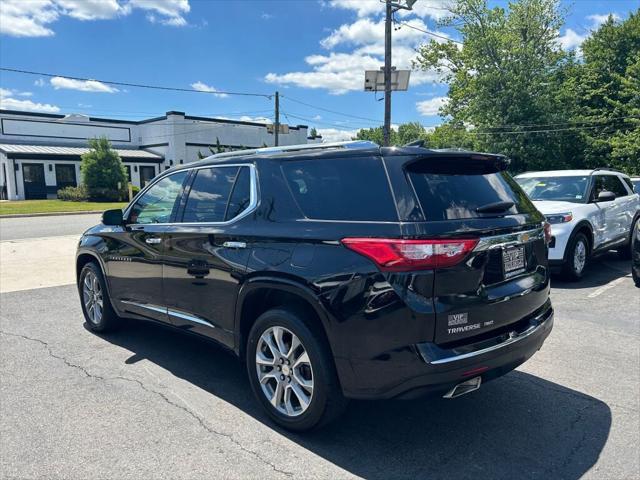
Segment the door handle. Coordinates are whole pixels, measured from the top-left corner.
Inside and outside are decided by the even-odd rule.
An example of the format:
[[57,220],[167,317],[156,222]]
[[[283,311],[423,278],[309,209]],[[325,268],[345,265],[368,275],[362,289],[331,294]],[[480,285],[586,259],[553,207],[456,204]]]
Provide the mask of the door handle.
[[241,249],[246,248],[246,244],[245,242],[231,241],[227,241],[222,244],[222,246],[226,248],[230,248]]
[[149,237],[145,239],[145,242],[148,244],[160,244],[162,240],[161,238],[157,237]]

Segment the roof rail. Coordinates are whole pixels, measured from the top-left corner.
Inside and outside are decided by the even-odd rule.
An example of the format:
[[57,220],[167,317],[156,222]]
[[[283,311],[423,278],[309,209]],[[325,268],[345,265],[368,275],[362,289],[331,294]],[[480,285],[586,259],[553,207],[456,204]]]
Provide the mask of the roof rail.
[[598,167],[594,169],[593,168],[592,174],[598,171],[610,171],[619,173],[623,173],[623,172],[617,169],[609,167]]
[[362,149],[377,148],[380,146],[374,142],[368,141],[346,141],[344,142],[339,142],[312,144],[304,144],[284,146],[268,147],[253,149],[239,150],[230,152],[226,152],[214,155],[208,158],[217,159],[229,158],[231,157],[269,153],[277,153],[295,151],[299,151],[322,150],[335,148],[352,149]]

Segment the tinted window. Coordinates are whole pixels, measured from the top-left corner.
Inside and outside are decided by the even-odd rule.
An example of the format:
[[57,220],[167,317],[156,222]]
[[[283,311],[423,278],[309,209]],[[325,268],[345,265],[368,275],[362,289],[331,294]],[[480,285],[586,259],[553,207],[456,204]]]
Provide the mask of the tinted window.
[[293,195],[303,214],[308,218],[334,220],[375,221],[398,221],[394,203],[381,159],[373,157],[354,157],[356,158],[318,159],[282,162],[282,170]]
[[182,222],[224,222],[227,205],[236,176],[238,172],[238,167],[215,167],[196,170],[196,175],[191,187],[185,208]]
[[625,188],[617,176],[611,175],[597,175],[594,180],[593,199],[597,198],[600,192],[605,191],[609,191],[614,193],[618,197],[625,196],[628,194]]
[[166,223],[170,222],[173,211],[181,192],[182,186],[189,172],[179,172],[163,178],[147,190],[136,202],[132,208],[129,215],[129,222],[141,224],[156,223]]
[[225,220],[230,220],[241,214],[250,204],[250,169],[247,167],[242,167],[237,175],[236,179],[226,211]]
[[636,193],[640,193],[640,180],[633,180],[632,182],[634,186],[634,190]]
[[527,194],[533,200],[545,200],[564,201],[582,203],[586,197],[586,193],[589,182],[589,176],[574,176],[544,177],[529,177],[517,178],[516,180]]
[[[408,174],[415,190],[426,219],[432,221],[471,218],[476,217],[534,212],[535,208],[515,181],[505,172],[481,174],[459,174],[433,173],[417,164],[409,167]],[[485,207],[504,202],[512,202],[513,206],[502,210],[490,211],[483,213],[476,211],[480,207]]]

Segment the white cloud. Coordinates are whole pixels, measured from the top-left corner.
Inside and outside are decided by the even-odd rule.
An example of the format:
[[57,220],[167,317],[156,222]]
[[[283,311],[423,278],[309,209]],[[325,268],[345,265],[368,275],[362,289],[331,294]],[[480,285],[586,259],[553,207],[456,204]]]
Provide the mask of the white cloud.
[[46,25],[57,20],[59,15],[52,0],[3,0],[0,9],[0,33],[17,37],[37,37],[50,36],[54,34],[52,30],[46,27]]
[[19,91],[11,89],[8,89],[0,87],[0,97],[10,97],[17,96],[26,97],[30,97],[34,94],[32,92],[24,91]]
[[327,129],[318,128],[317,133],[323,137],[323,142],[325,143],[342,141],[346,141],[350,140],[356,136],[358,130],[344,130],[333,128],[325,128]]
[[610,14],[616,22],[622,19],[617,13],[608,13],[606,14],[598,14],[588,15],[586,18],[592,22],[592,28],[596,29],[608,20]]
[[44,79],[40,78],[38,78],[34,83],[34,85],[40,87],[44,87],[46,83]]
[[422,101],[416,103],[416,107],[419,113],[424,116],[431,116],[438,115],[439,109],[447,102],[447,97],[435,97],[430,99]]
[[[384,22],[363,18],[352,23],[342,25],[320,41],[321,46],[331,51],[327,54],[316,54],[305,57],[305,61],[310,68],[305,71],[297,71],[280,74],[271,72],[265,76],[265,82],[316,89],[323,88],[334,94],[342,94],[352,91],[362,91],[364,87],[364,70],[376,70],[383,65],[384,47]],[[415,49],[424,38],[424,33],[409,28],[405,26],[393,34],[393,64],[399,69],[411,69],[413,60],[416,56]],[[434,72],[413,71],[411,75],[410,85],[439,82],[438,75]],[[422,20],[414,18],[406,22],[422,29],[428,29]],[[335,51],[338,47],[352,47],[349,52]]]
[[558,41],[561,47],[565,50],[571,50],[576,49],[578,55],[582,55],[580,48],[582,44],[592,31],[597,30],[602,24],[606,22],[610,14],[617,21],[622,18],[616,13],[609,13],[607,14],[593,14],[586,17],[591,23],[590,27],[586,30],[584,34],[580,34],[571,28],[567,28],[564,34],[559,37]]
[[224,93],[215,93],[213,93],[219,90],[212,86],[210,86],[200,81],[196,82],[191,84],[191,87],[196,90],[204,92],[210,92],[215,94],[214,95],[214,96],[222,98],[228,97],[228,95]]
[[240,121],[254,122],[258,123],[271,124],[274,122],[272,120],[266,117],[253,117],[245,115],[239,118]]
[[66,89],[90,92],[117,93],[116,92],[120,91],[116,88],[95,80],[78,80],[62,77],[52,77],[50,82],[54,89]]
[[159,23],[164,25],[181,27],[188,24],[185,18],[182,16],[190,11],[189,0],[129,0],[129,6],[132,8],[138,8],[149,12],[148,19],[152,18]]
[[59,7],[59,11],[63,14],[79,20],[84,20],[111,19],[119,15],[128,13],[128,8],[124,7],[116,0],[54,0]]
[[140,9],[148,12],[148,18],[164,25],[175,26],[187,26],[187,20],[182,16],[190,11],[189,0],[2,0],[2,5],[0,9],[0,33],[18,37],[40,37],[54,35],[54,31],[50,28],[50,24],[55,23],[61,16],[66,16],[83,21],[112,19],[130,14],[133,9]]
[[[361,18],[371,16],[375,17],[382,16],[385,12],[384,4],[378,0],[329,0],[321,4],[329,7],[350,10],[356,12],[357,16]],[[412,11],[405,10],[401,10],[397,13],[401,16],[415,15],[423,18],[428,17],[438,20],[447,15],[448,11],[447,6],[451,4],[451,0],[420,0],[414,4]]]
[[558,38],[561,47],[565,50],[569,50],[574,49],[580,46],[587,36],[587,34],[581,35],[576,32],[572,29],[568,28],[563,35]]
[[264,12],[264,13],[261,14],[261,18],[264,20],[270,20],[274,18],[274,15],[269,13]]
[[37,103],[30,100],[24,100],[13,98],[13,95],[28,92],[16,92],[10,89],[0,88],[0,109],[30,111],[52,113],[56,113],[60,111],[60,108],[54,105],[48,104]]

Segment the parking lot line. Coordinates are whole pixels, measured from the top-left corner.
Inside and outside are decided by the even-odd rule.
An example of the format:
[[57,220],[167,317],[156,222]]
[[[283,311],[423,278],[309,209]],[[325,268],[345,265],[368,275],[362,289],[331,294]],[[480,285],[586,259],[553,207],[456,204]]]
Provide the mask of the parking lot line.
[[599,288],[595,291],[587,295],[587,298],[595,298],[618,285],[619,284],[625,281],[625,279],[630,277],[630,275],[625,275],[625,276],[618,278]]

